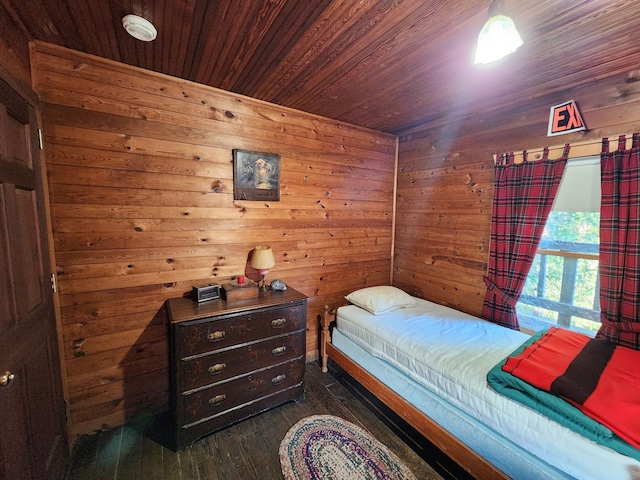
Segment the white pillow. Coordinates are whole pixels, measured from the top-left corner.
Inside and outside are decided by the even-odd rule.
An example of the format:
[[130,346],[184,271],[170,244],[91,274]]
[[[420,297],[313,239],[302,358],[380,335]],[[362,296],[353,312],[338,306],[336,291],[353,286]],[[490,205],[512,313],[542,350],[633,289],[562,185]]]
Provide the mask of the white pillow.
[[374,286],[360,289],[349,294],[345,297],[348,301],[366,310],[374,315],[378,315],[386,313],[402,308],[416,306],[415,299],[402,290],[392,286]]

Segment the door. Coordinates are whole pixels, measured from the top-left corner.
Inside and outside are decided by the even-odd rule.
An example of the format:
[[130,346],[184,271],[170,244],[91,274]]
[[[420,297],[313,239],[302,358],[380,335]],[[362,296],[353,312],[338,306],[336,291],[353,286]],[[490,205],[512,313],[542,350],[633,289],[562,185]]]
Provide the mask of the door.
[[62,392],[60,367],[47,246],[42,182],[39,157],[37,125],[35,111],[29,104],[0,79],[0,413],[0,480],[29,479],[57,480],[63,477],[68,455],[64,401]]

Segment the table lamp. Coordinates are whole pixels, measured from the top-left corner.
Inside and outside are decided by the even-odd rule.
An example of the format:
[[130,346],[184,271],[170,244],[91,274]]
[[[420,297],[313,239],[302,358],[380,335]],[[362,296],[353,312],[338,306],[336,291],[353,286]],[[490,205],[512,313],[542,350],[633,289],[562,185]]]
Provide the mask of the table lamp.
[[262,277],[261,283],[260,287],[262,291],[267,290],[265,281],[265,277],[273,266],[275,266],[275,261],[271,247],[264,245],[257,245],[254,249],[250,264]]

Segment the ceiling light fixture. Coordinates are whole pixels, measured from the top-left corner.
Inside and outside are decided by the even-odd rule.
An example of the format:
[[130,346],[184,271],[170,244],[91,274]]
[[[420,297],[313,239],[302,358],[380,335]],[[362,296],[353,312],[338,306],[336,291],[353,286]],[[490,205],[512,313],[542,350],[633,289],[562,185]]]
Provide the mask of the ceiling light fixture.
[[157,35],[157,31],[153,24],[144,18],[133,14],[128,14],[122,18],[122,23],[124,28],[130,35],[139,40],[147,42],[153,41]]
[[512,19],[503,13],[502,0],[493,0],[489,8],[489,17],[482,28],[478,37],[478,41],[475,59],[475,64],[484,64],[499,60],[505,56],[516,51],[523,43]]

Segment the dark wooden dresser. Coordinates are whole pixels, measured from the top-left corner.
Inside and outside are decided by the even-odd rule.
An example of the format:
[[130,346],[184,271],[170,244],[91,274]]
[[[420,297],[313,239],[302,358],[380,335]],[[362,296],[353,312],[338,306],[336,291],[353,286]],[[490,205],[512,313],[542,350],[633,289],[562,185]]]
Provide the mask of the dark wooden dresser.
[[228,302],[221,299],[198,304],[189,298],[177,298],[166,301],[170,324],[171,412],[173,417],[175,448],[181,449],[198,439],[214,431],[288,401],[303,399],[306,344],[306,296],[290,288],[285,291],[262,291],[259,297]]

